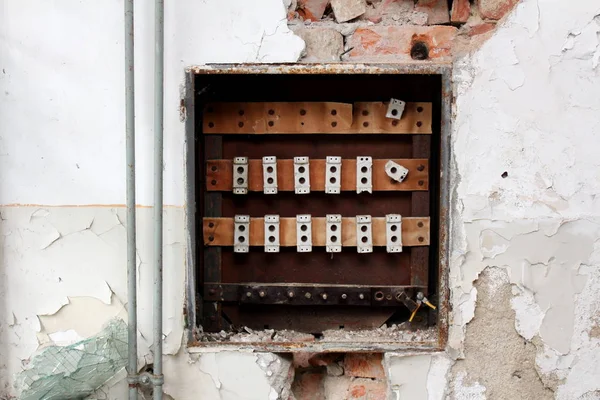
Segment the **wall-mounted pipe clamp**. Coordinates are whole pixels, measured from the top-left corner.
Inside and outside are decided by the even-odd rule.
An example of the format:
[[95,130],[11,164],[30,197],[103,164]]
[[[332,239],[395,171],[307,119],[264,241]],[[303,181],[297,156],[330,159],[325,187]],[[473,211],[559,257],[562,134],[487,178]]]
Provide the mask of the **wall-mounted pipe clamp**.
[[266,194],[277,194],[278,190],[277,175],[277,158],[274,156],[266,156],[262,158],[263,172],[263,192]]

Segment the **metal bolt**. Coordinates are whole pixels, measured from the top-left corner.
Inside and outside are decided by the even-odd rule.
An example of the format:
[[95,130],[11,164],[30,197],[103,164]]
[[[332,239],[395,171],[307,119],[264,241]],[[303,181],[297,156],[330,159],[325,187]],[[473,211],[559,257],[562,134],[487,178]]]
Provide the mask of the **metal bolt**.
[[248,298],[252,297],[252,293],[251,292],[247,292],[246,295]]
[[287,293],[288,297],[293,298],[294,296],[294,292],[292,291],[290,291]]
[[364,294],[360,293],[359,295],[359,299],[362,299],[360,300],[364,299],[365,295],[364,297]]
[[323,300],[327,300],[328,297],[326,293],[323,293],[321,296]]
[[149,376],[145,375],[142,375],[140,378],[140,382],[145,385],[150,383],[150,379]]
[[346,298],[347,300],[347,295],[345,294],[343,294],[342,293],[341,298],[345,300]]
[[311,294],[312,293],[306,292],[305,295],[306,298],[309,299],[312,297]]
[[260,291],[259,294],[260,297],[263,298],[267,295],[266,294],[265,291]]
[[424,295],[422,292],[418,292],[416,296],[417,299],[419,300],[423,300],[425,296]]
[[419,165],[417,168],[418,171],[423,171],[425,167],[423,166],[425,165]]

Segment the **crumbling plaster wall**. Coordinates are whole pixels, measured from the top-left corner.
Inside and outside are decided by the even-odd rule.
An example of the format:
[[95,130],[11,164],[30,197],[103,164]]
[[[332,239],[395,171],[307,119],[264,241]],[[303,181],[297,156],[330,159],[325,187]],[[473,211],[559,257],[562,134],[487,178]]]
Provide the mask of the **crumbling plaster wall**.
[[[448,351],[432,355],[386,355],[385,363],[391,398],[506,398],[508,384],[523,388],[524,398],[594,399],[600,389],[600,307],[596,299],[600,296],[599,221],[599,161],[593,149],[600,130],[599,30],[600,8],[595,1],[524,0],[481,47],[457,58],[454,66],[455,98],[452,147],[453,159],[452,234],[450,275],[452,312]],[[0,394],[14,393],[13,379],[40,345],[63,345],[95,333],[110,318],[123,316],[126,300],[124,208],[124,124],[121,2],[67,1],[59,2],[8,0],[0,12],[0,139],[1,262],[0,267]],[[290,391],[289,360],[271,355],[225,352],[190,356],[182,346],[186,240],[184,202],[184,110],[179,109],[185,66],[215,62],[296,62],[304,43],[287,29],[285,10],[280,0],[230,1],[181,1],[166,4],[165,237],[165,391],[176,399],[261,399],[282,397]],[[138,195],[138,260],[140,292],[140,363],[151,362],[151,230],[152,178],[152,67],[153,35],[151,4],[136,1],[136,48]],[[96,397],[123,399],[126,384],[120,374]],[[514,359],[496,357],[502,353],[519,354],[516,366]],[[538,378],[541,385],[522,384]],[[516,347],[522,338],[524,351]]]

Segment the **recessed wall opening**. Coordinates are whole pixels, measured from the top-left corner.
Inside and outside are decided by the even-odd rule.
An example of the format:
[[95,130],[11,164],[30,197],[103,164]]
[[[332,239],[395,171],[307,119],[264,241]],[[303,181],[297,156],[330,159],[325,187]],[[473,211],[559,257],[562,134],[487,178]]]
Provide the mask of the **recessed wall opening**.
[[[194,342],[202,346],[253,343],[271,350],[296,348],[331,342],[350,348],[368,344],[369,348],[439,347],[446,332],[445,246],[444,197],[442,192],[443,114],[448,111],[443,94],[445,68],[429,74],[402,73],[380,67],[354,74],[348,66],[334,73],[314,73],[305,67],[301,74],[291,66],[283,66],[291,73],[268,73],[267,67],[226,67],[219,72],[197,69],[193,79],[194,94],[196,238],[196,319],[201,329]],[[394,99],[402,101],[396,107],[389,105]]]

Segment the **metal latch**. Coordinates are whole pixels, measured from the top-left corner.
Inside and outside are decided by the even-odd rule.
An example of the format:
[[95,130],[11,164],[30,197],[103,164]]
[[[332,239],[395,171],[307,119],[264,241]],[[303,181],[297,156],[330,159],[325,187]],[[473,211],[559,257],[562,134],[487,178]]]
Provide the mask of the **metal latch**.
[[327,224],[326,239],[326,252],[331,253],[336,253],[342,251],[342,216],[338,214],[328,214],[326,217]]
[[304,215],[297,215],[296,218],[297,247],[297,252],[312,252],[312,230],[311,215],[306,214]]
[[310,186],[309,163],[309,157],[294,157],[294,167],[295,189],[295,194],[306,194],[310,193]]
[[408,169],[393,161],[389,160],[385,165],[384,169],[386,173],[389,177],[397,182],[402,182],[406,177],[409,171]]
[[357,253],[372,253],[373,249],[372,242],[372,234],[371,215],[357,215],[356,218],[356,231]]
[[356,188],[356,192],[359,193],[365,192],[372,193],[372,157],[364,156],[358,156],[357,159],[357,169],[356,173],[357,179]]
[[397,99],[391,98],[388,107],[386,115],[387,118],[391,118],[393,119],[400,120],[404,111],[405,107],[405,102],[402,101]]
[[278,190],[277,177],[277,160],[275,156],[266,156],[262,158],[263,170],[263,190],[265,194],[277,194]]
[[249,250],[249,229],[250,217],[247,215],[235,215],[234,220],[234,253],[247,253]]
[[341,190],[341,168],[342,166],[341,157],[337,156],[326,156],[326,170],[325,193],[330,194],[339,194]]
[[402,252],[402,235],[401,231],[402,223],[402,219],[401,215],[397,214],[390,214],[386,216],[386,245],[388,253],[397,253]]
[[264,220],[264,232],[265,242],[264,244],[265,252],[279,252],[280,245],[279,224],[279,215],[265,215]]
[[248,190],[248,157],[235,157],[233,160],[233,194],[247,194]]

